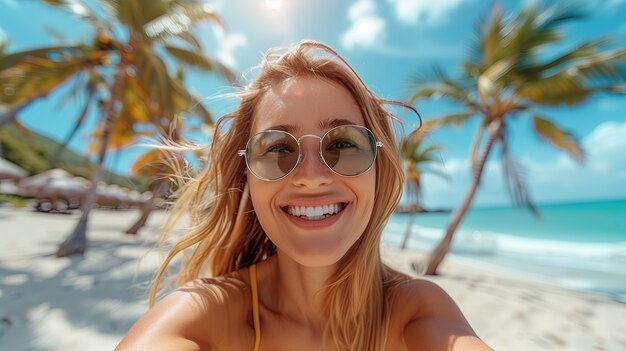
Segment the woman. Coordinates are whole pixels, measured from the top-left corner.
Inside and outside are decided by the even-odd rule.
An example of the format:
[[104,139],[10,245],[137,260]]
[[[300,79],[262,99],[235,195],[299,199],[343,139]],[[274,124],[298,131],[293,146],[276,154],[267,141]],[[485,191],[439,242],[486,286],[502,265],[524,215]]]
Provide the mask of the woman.
[[[119,346],[121,350],[490,350],[475,334],[457,307],[445,292],[429,281],[409,277],[382,264],[379,249],[380,235],[401,196],[403,176],[391,123],[396,118],[382,106],[385,102],[369,91],[351,67],[331,48],[318,42],[304,41],[282,55],[268,54],[257,77],[241,94],[241,102],[236,110],[220,119],[213,139],[208,167],[184,188],[174,209],[167,234],[184,211],[191,214],[185,233],[172,247],[156,279],[151,295],[153,304],[160,283],[173,259],[182,256],[177,264],[176,290],[152,307],[133,327]],[[215,278],[197,279],[206,271]]]

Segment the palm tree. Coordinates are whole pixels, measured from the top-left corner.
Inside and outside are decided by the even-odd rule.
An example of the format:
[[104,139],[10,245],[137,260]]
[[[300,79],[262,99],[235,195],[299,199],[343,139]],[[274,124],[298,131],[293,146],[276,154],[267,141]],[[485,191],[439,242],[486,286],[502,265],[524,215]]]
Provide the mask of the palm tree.
[[[0,96],[0,104],[7,106],[7,111],[0,115],[0,125],[15,119],[19,111],[33,101],[45,96],[71,79],[82,80],[88,93],[87,106],[100,106],[101,117],[91,150],[97,152],[98,160],[92,175],[92,185],[89,195],[83,204],[81,217],[75,229],[58,249],[57,256],[65,256],[84,252],[86,248],[86,231],[90,210],[95,199],[96,185],[101,176],[104,158],[109,147],[125,145],[137,136],[132,132],[136,125],[152,126],[152,131],[159,134],[173,121],[177,112],[189,111],[203,118],[211,115],[184,86],[181,79],[177,79],[169,72],[168,65],[174,62],[218,75],[229,81],[234,81],[234,74],[219,61],[206,57],[198,40],[189,30],[200,21],[208,20],[221,26],[221,19],[200,0],[141,0],[99,1],[100,11],[94,11],[81,1],[55,0],[44,3],[66,9],[91,25],[95,33],[93,42],[79,45],[48,47],[11,54],[0,58],[0,90],[9,93]],[[84,77],[95,70],[104,78],[103,91],[98,92],[98,98],[90,94],[95,90],[94,79]],[[78,118],[77,124],[82,123],[82,118]]]
[[402,241],[401,248],[404,249],[408,246],[408,241],[411,235],[411,231],[415,216],[415,212],[419,209],[422,209],[421,205],[422,195],[422,175],[427,172],[446,178],[448,176],[437,170],[424,168],[427,164],[439,161],[437,154],[441,151],[441,147],[437,145],[432,145],[424,146],[423,143],[426,135],[416,130],[400,141],[400,145],[401,159],[403,164],[406,177],[406,183],[405,181],[407,200],[409,207],[409,218],[407,227]]
[[[151,197],[141,205],[141,216],[124,232],[135,236],[141,228],[146,224],[150,215],[155,207],[155,200],[161,197],[162,193],[166,191],[168,187],[176,188],[179,182],[175,179],[169,179],[168,175],[185,173],[188,163],[186,158],[169,147],[148,150],[137,158],[131,168],[131,174],[138,175],[151,180],[149,187]],[[184,130],[180,119],[176,119],[170,124],[172,127],[166,136],[164,132],[160,133],[162,139],[166,140],[166,144],[170,144],[173,148],[186,142],[182,136],[186,132],[203,131],[214,126],[211,114],[205,110],[200,115],[204,123],[197,127],[189,127]],[[135,143],[143,136],[131,130],[118,132],[122,136],[129,135],[135,138],[130,140],[122,137],[119,146],[123,147]],[[185,147],[185,154],[193,156],[199,161],[204,155],[205,151],[201,147],[197,147],[191,152]],[[180,68],[176,78],[183,82],[183,72]]]
[[471,162],[473,178],[467,193],[457,209],[453,212],[444,237],[429,257],[425,274],[434,274],[448,251],[454,234],[469,208],[480,184],[485,164],[495,145],[499,144],[502,151],[502,160],[508,187],[515,204],[524,205],[536,213],[519,171],[519,166],[513,159],[508,151],[508,123],[514,117],[531,118],[535,132],[553,146],[566,152],[576,160],[582,162],[584,153],[575,137],[536,111],[536,107],[555,107],[562,104],[576,105],[599,93],[626,93],[626,52],[625,48],[609,49],[607,39],[590,40],[554,56],[546,54],[545,48],[558,48],[563,38],[562,27],[567,23],[585,17],[578,6],[567,5],[547,7],[534,6],[523,10],[514,16],[503,16],[499,7],[495,7],[480,34],[475,55],[463,63],[461,78],[452,80],[441,70],[435,70],[435,79],[417,79],[412,82],[414,90],[410,98],[411,103],[419,99],[442,96],[464,107],[464,112],[446,115],[426,122],[424,126],[426,130],[452,124],[460,125],[472,117],[479,117],[481,122],[476,132],[471,150]]

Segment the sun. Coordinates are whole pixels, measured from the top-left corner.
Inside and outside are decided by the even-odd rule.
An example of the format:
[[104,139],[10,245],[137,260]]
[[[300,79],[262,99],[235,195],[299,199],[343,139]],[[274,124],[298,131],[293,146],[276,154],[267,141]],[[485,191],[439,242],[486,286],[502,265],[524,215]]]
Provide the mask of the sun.
[[265,0],[265,6],[270,9],[275,10],[280,9],[282,6],[282,0]]

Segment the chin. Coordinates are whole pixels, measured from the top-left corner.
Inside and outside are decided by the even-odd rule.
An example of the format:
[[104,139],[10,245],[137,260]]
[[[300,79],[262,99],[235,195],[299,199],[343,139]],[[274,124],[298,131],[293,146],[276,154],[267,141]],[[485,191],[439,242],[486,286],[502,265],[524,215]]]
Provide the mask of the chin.
[[332,250],[327,250],[323,251],[307,249],[301,250],[282,250],[282,254],[289,257],[292,260],[303,266],[312,268],[319,267],[326,267],[336,265],[345,255],[348,251],[349,247],[344,250],[338,250],[336,247]]

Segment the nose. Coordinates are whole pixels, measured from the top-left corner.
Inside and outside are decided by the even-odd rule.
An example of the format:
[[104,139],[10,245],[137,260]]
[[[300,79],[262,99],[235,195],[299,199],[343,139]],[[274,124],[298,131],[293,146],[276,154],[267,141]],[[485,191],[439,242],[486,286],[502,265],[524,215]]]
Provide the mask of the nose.
[[312,139],[307,142],[301,141],[300,145],[302,156],[301,162],[300,163],[293,172],[292,179],[293,184],[297,186],[309,188],[315,188],[332,183],[333,179],[333,174],[321,158],[319,151],[320,144],[318,139]]

